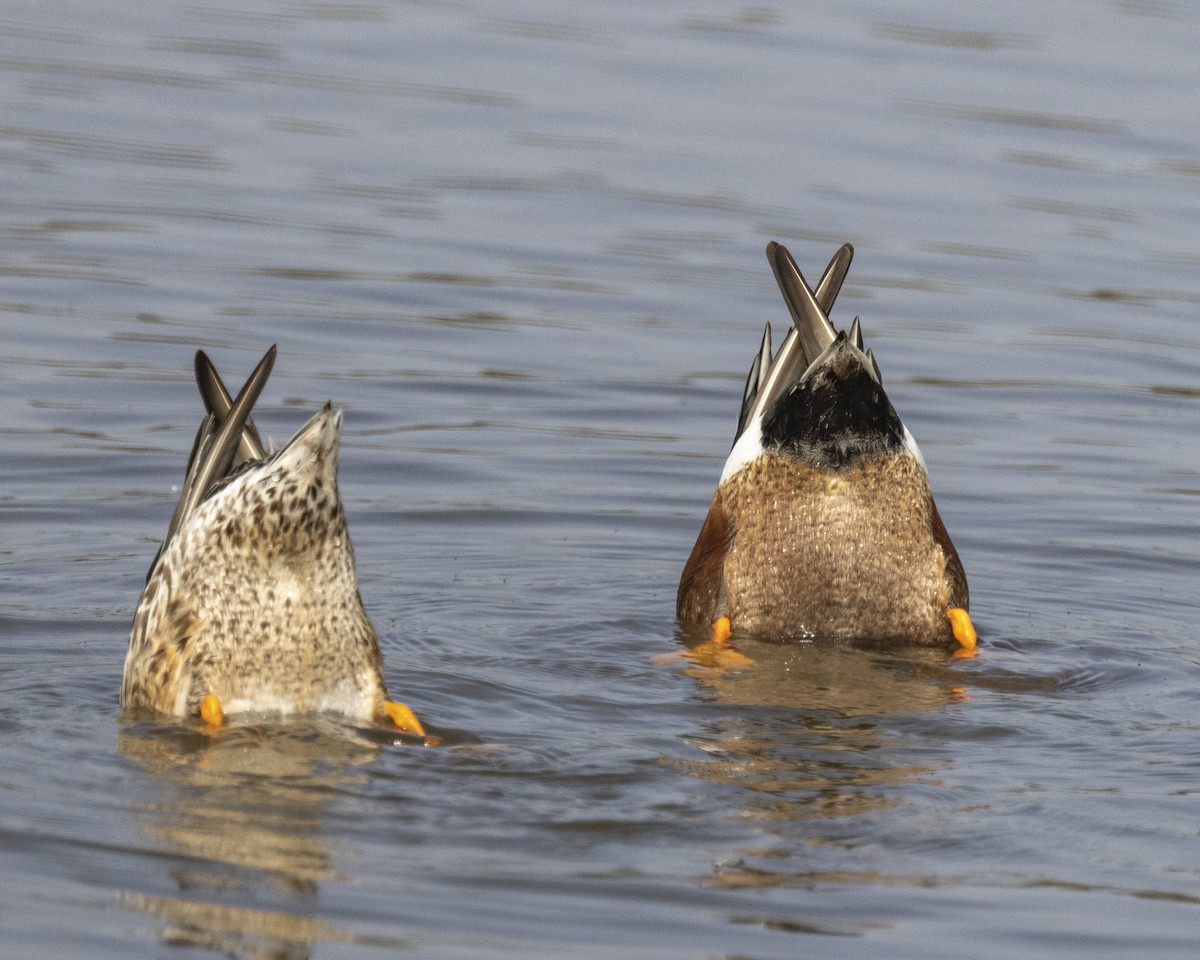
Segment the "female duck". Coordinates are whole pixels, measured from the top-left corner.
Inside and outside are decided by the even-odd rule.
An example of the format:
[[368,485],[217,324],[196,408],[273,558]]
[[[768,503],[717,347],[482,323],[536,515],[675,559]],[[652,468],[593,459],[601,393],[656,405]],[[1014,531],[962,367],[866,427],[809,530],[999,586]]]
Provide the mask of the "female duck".
[[136,609],[122,683],[120,705],[221,724],[225,713],[264,711],[285,714],[335,712],[363,721],[390,719],[400,728],[423,735],[420,723],[406,705],[388,700],[377,636],[362,605],[337,477],[341,416],[327,404],[280,450],[268,454],[249,415],[275,360],[272,346],[233,401],[204,352],[196,353],[196,376],[208,411],[198,431],[179,501]]

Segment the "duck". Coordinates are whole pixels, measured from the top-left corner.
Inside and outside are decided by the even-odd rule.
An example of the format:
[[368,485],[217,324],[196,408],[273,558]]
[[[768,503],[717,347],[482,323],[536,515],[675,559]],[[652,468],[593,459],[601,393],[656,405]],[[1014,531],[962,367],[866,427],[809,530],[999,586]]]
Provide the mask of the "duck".
[[962,563],[934,502],[925,461],[916,442],[889,401],[873,351],[866,349],[858,316],[847,331],[835,329],[828,316],[853,259],[853,246],[844,243],[812,290],[786,248],[772,240],[766,253],[793,323],[774,355],[768,322],[745,385],[735,436],[709,509],[678,583],[676,616],[687,628],[711,631],[711,642],[725,642],[734,632],[770,640],[852,640],[881,645],[943,645],[973,653],[978,638],[969,614],[968,582]]
[[137,604],[123,671],[119,705],[124,709],[198,720],[210,727],[221,728],[229,714],[265,713],[289,716],[334,713],[359,721],[384,723],[422,737],[425,730],[409,706],[389,699],[378,640],[359,593],[353,549],[337,481],[342,413],[327,402],[279,449],[266,449],[250,414],[276,362],[273,344],[233,399],[203,350],[195,354],[195,375],[206,409],[194,441],[179,498]]

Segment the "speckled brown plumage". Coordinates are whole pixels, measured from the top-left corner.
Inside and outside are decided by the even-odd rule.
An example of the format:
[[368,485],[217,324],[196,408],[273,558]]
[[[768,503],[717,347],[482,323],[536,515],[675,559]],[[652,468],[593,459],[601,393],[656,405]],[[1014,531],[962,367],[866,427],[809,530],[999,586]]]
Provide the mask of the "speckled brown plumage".
[[904,454],[873,458],[839,474],[825,471],[796,458],[764,454],[721,485],[680,584],[678,614],[683,621],[706,624],[724,614],[738,630],[781,639],[818,636],[920,644],[951,641],[947,607],[966,604],[966,585],[955,553],[952,562],[937,539],[927,479],[918,461]]
[[185,511],[153,567],[136,610],[121,688],[122,707],[150,709],[175,716],[195,715],[202,697],[215,693],[228,713],[259,711],[290,713],[332,711],[363,719],[378,717],[387,698],[378,643],[358,590],[353,552],[336,481],[341,415],[326,404],[279,453],[228,468],[190,510]]

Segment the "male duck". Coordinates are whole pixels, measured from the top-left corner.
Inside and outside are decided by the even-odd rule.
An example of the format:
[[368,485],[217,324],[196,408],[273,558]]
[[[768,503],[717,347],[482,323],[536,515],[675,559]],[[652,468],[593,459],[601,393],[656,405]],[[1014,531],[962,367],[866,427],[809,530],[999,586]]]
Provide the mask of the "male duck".
[[353,552],[336,480],[341,417],[328,403],[280,450],[267,452],[249,415],[269,376],[276,353],[273,345],[232,401],[209,358],[199,350],[194,367],[207,412],[199,428],[176,508],[136,609],[119,699],[123,708],[144,708],[179,717],[199,716],[209,724],[220,726],[226,713],[265,711],[286,714],[333,712],[364,721],[390,719],[399,728],[423,736],[421,725],[408,706],[388,700],[377,637],[359,595]]
[[839,249],[813,292],[784,246],[771,242],[766,251],[794,324],[773,358],[769,323],[747,380],[737,432],[710,509],[684,569],[676,596],[680,621],[713,629],[713,640],[722,640],[733,630],[774,638],[828,637],[930,645],[956,642],[970,650],[977,641],[968,612],[968,587],[962,564],[935,506],[921,452],[887,398],[873,353],[865,351],[857,317],[848,332],[835,330],[827,317],[854,254],[849,243]]

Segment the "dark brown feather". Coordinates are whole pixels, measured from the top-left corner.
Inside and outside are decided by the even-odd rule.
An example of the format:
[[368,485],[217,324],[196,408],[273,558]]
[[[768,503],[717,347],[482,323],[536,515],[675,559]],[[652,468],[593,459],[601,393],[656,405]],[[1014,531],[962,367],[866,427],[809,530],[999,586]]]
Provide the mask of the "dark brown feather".
[[720,504],[719,497],[715,497],[683,571],[677,593],[677,615],[681,621],[692,623],[710,623],[723,613],[720,608],[724,591],[724,560],[732,535],[728,518]]
[[946,558],[946,575],[950,585],[951,593],[950,605],[969,610],[969,590],[964,569],[956,549],[944,524],[934,501],[931,496],[933,531],[935,541],[941,548]]

